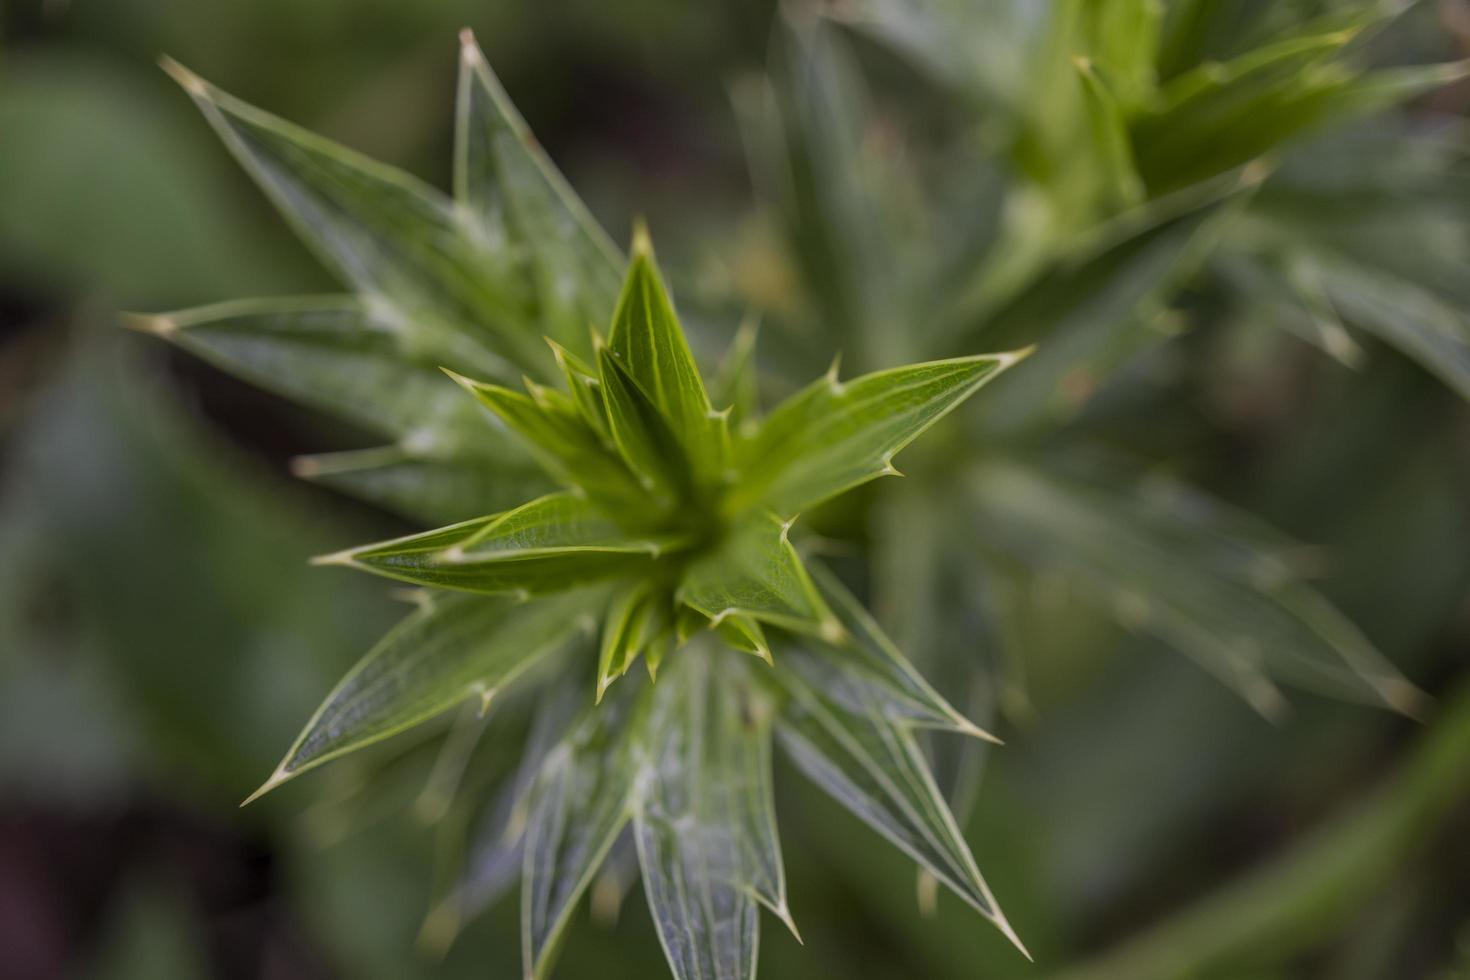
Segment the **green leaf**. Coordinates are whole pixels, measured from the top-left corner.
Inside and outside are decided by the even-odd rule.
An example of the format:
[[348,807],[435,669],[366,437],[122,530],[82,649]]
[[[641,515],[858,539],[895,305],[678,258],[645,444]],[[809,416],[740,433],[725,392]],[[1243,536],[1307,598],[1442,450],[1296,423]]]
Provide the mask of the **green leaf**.
[[787,535],[791,525],[768,513],[752,513],[737,523],[711,548],[693,558],[677,590],[676,599],[707,617],[716,628],[728,618],[741,615],[797,631],[822,631],[834,636],[839,629],[820,597]]
[[608,422],[606,405],[601,393],[600,382],[597,371],[572,352],[554,341],[549,340],[557,363],[562,372],[574,402],[583,418],[597,433],[609,449],[615,449]]
[[759,380],[755,355],[758,321],[750,317],[742,322],[724,355],[712,382],[711,402],[728,410],[727,420],[730,427],[737,430],[741,424],[749,420],[753,425],[759,413]]
[[433,951],[446,950],[464,923],[486,909],[520,881],[524,864],[524,847],[532,801],[531,794],[551,752],[562,742],[580,719],[579,712],[585,701],[584,686],[565,677],[563,682],[548,684],[538,699],[520,759],[513,775],[495,791],[470,835],[465,863],[457,883],[427,917],[421,937]]
[[[832,572],[817,562],[810,566],[813,582],[843,628],[840,642],[826,643],[816,638],[802,637],[797,644],[805,653],[791,666],[813,680],[820,673],[832,678],[827,668],[840,665],[849,683],[859,681],[871,690],[861,698],[863,704],[881,703],[888,716],[911,725],[968,735],[994,742],[999,740],[975,725],[946,701],[887,637],[869,613]],[[944,651],[951,657],[964,656],[964,651]],[[817,685],[832,697],[834,687]]]
[[451,377],[522,439],[528,449],[549,475],[567,487],[580,490],[623,512],[639,513],[646,508],[647,493],[632,470],[615,454],[609,451],[598,433],[580,411],[544,397],[540,400],[500,386],[472,380],[450,372]]
[[1370,4],[1304,24],[1297,32],[1222,63],[1207,62],[1165,84],[1153,106],[1134,121],[1133,138],[1140,173],[1154,194],[1178,188],[1239,166],[1307,132],[1396,105],[1464,76],[1465,65],[1432,65],[1359,73],[1338,56],[1365,28],[1393,13],[1388,5]]
[[1158,336],[1146,327],[1162,300],[1192,272],[1217,239],[1221,229],[1249,200],[1256,185],[1230,180],[1174,201],[1164,202],[1121,217],[999,308],[971,320],[963,343],[1002,347],[1037,344],[1024,373],[1002,381],[986,397],[986,409],[978,418],[987,431],[1004,433],[1053,421],[1058,409],[1075,410],[1078,405],[1057,403],[1082,380],[1084,390],[1139,345]]
[[618,361],[605,348],[598,353],[600,380],[610,431],[624,461],[639,477],[647,495],[651,495],[656,508],[667,509],[691,492],[689,461],[675,434],[658,408]]
[[1141,204],[1145,196],[1144,187],[1136,172],[1124,114],[1114,93],[1090,62],[1080,58],[1077,64],[1083,94],[1082,105],[1086,123],[1091,136],[1093,152],[1104,188],[1111,198],[1108,204],[1109,211],[1116,212]]
[[349,494],[409,518],[431,524],[461,522],[489,508],[507,508],[527,499],[547,493],[553,487],[539,469],[462,455],[420,455],[401,445],[296,457],[292,461],[293,474]]
[[1114,83],[1123,103],[1130,107],[1144,101],[1156,85],[1154,58],[1157,51],[1166,5],[1156,0],[1111,0],[1107,3],[1087,4],[1083,9],[1089,57],[1103,68]]
[[631,815],[632,796],[639,786],[638,768],[631,744],[642,710],[635,684],[625,684],[602,704],[587,711],[568,736],[551,751],[530,796],[524,853],[522,896],[522,943],[526,977],[540,980],[548,975],[556,946],[576,904],[588,886]]
[[588,618],[601,600],[597,593],[579,592],[526,603],[505,599],[458,596],[425,596],[421,607],[389,633],[346,674],[315,713],[273,774],[248,802],[304,771],[408,729],[473,696],[484,703],[534,663],[588,628]]
[[893,456],[992,378],[1024,357],[1027,351],[930,362],[877,372],[841,384],[833,371],[776,407],[740,451],[743,482],[734,492],[739,504],[758,503],[787,518],[878,476],[897,472],[890,463]]
[[714,414],[698,367],[683,332],[656,263],[646,229],[640,226],[635,234],[633,256],[612,321],[606,351],[638,389],[654,405],[693,468],[696,481],[705,485],[721,477],[725,466],[721,421]]
[[1283,707],[1273,677],[1330,695],[1413,712],[1421,696],[1335,608],[1296,578],[1278,556],[1275,536],[1258,536],[1250,523],[1196,493],[1190,508],[1171,507],[1143,488],[1127,488],[1115,475],[1103,480],[1068,477],[1039,468],[996,462],[974,470],[970,483],[977,519],[991,544],[1032,567],[1063,571],[1103,608],[1116,614],[1124,624],[1158,636],[1200,661],[1264,713],[1275,714]]
[[344,565],[413,584],[486,594],[534,594],[567,589],[577,585],[646,568],[661,554],[687,546],[689,540],[667,535],[631,536],[585,499],[568,492],[548,495],[505,513],[479,518],[436,530],[351,549],[314,560],[319,564]]
[[747,669],[734,657],[691,650],[680,656],[677,669],[654,689],[646,738],[640,747],[641,765],[649,772],[645,791],[636,799],[633,826],[648,904],[675,980],[754,980],[758,942],[757,902],[766,906],[796,933],[789,912],[772,798],[770,749],[772,705],[754,685]]
[[512,258],[498,255],[466,233],[465,223],[449,198],[407,174],[371,160],[225,94],[173,62],[164,64],[190,95],[236,157],[319,257],[421,350],[432,351],[438,362],[496,378],[514,376],[509,366],[541,374],[546,366],[544,347],[525,314],[530,297]]
[[1322,254],[1309,260],[1333,307],[1351,322],[1400,349],[1457,391],[1463,397],[1470,400],[1470,315],[1460,306],[1426,286],[1384,270]]
[[233,301],[160,315],[129,317],[127,325],[155,334],[218,367],[276,393],[424,449],[447,448],[470,450],[514,459],[522,453],[496,432],[486,433],[474,410],[443,378],[436,366],[405,347],[403,334],[357,299],[347,295]]
[[733,613],[722,618],[713,628],[727,645],[737,650],[755,655],[770,664],[774,664],[769,643],[759,622],[750,616],[738,613]]
[[991,894],[908,726],[888,716],[882,704],[865,685],[854,685],[847,694],[870,699],[850,707],[837,702],[793,671],[777,670],[771,674],[788,695],[775,730],[784,748],[798,768],[833,798],[914,859],[999,928],[1024,953],[1024,949]]
[[[639,655],[672,627],[672,602],[667,592],[646,581],[641,581],[630,586],[615,596],[605,616],[598,665],[596,700],[600,702],[607,688],[619,677],[625,674]],[[651,670],[656,674],[657,664]]]
[[546,155],[504,91],[469,31],[462,32],[462,57],[456,131],[454,196],[472,213],[482,235],[509,250],[525,250],[537,298],[540,332],[576,350],[587,352],[587,324],[606,324],[617,300],[623,257]]

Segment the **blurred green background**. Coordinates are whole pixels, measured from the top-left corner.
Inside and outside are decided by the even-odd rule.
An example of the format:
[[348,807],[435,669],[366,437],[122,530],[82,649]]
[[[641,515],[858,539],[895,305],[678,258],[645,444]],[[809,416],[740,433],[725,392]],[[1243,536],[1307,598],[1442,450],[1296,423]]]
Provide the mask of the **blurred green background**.
[[[731,280],[778,301],[784,280],[748,176],[730,90],[766,66],[777,9],[764,1],[509,2],[346,0],[6,0],[0,46],[0,976],[17,977],[519,977],[515,900],[469,926],[443,957],[423,951],[418,931],[452,856],[417,800],[438,733],[391,743],[362,766],[337,765],[239,810],[333,681],[399,613],[377,584],[305,565],[307,556],[402,529],[397,519],[289,478],[291,455],[367,444],[357,434],[118,328],[116,313],[324,288],[327,279],[155,62],[165,52],[237,96],[447,186],[458,29],[469,25],[533,130],[617,240],[645,213],[680,287],[717,293]],[[968,833],[982,869],[1038,961],[1025,964],[987,924],[949,898],[922,909],[911,864],[805,783],[778,767],[777,794],[801,947],[776,927],[765,930],[764,977],[1470,977],[1470,411],[1426,371],[1380,344],[1356,371],[1244,328],[1207,336],[1183,350],[1193,391],[1133,436],[1189,459],[1191,477],[1319,549],[1323,589],[1435,703],[1422,722],[1305,695],[1273,726],[1192,663],[1071,607],[1064,595],[1038,597],[1025,715],[990,758]],[[665,971],[642,901],[628,900],[616,920],[578,924],[560,961],[558,976],[649,978]],[[856,45],[875,90],[925,128],[947,125],[942,97],[889,52]],[[1453,57],[1464,4],[1430,4],[1390,42]],[[1450,90],[1436,109],[1460,113],[1467,98]]]

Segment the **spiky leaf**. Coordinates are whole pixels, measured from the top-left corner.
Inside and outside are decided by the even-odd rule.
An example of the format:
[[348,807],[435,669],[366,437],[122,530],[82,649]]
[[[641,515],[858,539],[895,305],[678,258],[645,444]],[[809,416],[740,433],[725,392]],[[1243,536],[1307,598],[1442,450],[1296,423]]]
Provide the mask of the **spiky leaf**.
[[626,573],[645,566],[662,553],[688,545],[687,539],[668,535],[633,536],[587,500],[568,492],[545,496],[511,511],[427,532],[352,549],[318,559],[318,563],[345,565],[414,584],[486,594],[539,593],[563,590],[582,583]]
[[382,435],[416,443],[423,449],[438,447],[514,460],[521,452],[498,433],[485,433],[473,410],[440,376],[436,364],[405,348],[403,333],[363,302],[351,296],[318,296],[236,301],[129,320],[130,325],[154,333],[218,367],[279,394],[354,422]]
[[167,64],[238,159],[322,260],[365,298],[371,298],[420,349],[433,350],[441,363],[493,377],[513,376],[511,367],[540,373],[546,366],[545,347],[526,321],[527,292],[510,256],[498,256],[468,234],[450,199],[410,175],[366,158],[227,95],[175,64]]
[[669,420],[622,363],[604,348],[598,354],[599,377],[610,431],[623,460],[639,477],[646,491],[653,495],[656,506],[666,508],[692,492],[692,475],[688,456]]
[[653,404],[679,444],[697,482],[707,484],[721,473],[724,463],[719,421],[713,414],[704,383],[663,282],[645,231],[640,228],[634,243],[634,252],[607,338],[607,352],[637,388]]
[[656,687],[640,756],[648,770],[646,790],[636,798],[634,830],[645,889],[658,933],[676,980],[743,980],[754,976],[758,943],[757,901],[790,925],[781,855],[775,825],[770,772],[771,704],[754,685],[746,668],[729,654],[692,650],[681,656],[676,671]]
[[292,474],[349,494],[415,520],[436,524],[461,522],[489,509],[506,508],[554,489],[539,467],[516,466],[513,461],[503,462],[456,454],[423,454],[403,444],[298,457],[292,460]]
[[799,643],[804,653],[792,666],[814,682],[819,675],[833,678],[834,686],[821,687],[828,696],[836,694],[837,677],[829,672],[830,665],[842,666],[841,684],[863,683],[872,689],[859,697],[846,699],[849,705],[879,703],[890,716],[913,725],[996,740],[958,712],[926,680],[889,639],[869,613],[832,572],[820,564],[810,566],[813,581],[843,628],[840,640],[828,643],[818,638],[803,637]]
[[622,257],[542,150],[486,62],[471,33],[462,34],[462,56],[456,131],[454,196],[469,209],[482,235],[501,250],[525,254],[536,299],[540,331],[577,350],[586,351],[587,323],[605,323],[617,296]]
[[1334,607],[1299,580],[1239,521],[1219,517],[1221,504],[1175,512],[1152,501],[1149,496],[1038,468],[1005,463],[976,470],[970,487],[989,539],[1015,557],[1034,566],[1063,569],[1105,608],[1116,612],[1126,624],[1157,634],[1193,656],[1226,679],[1263,712],[1276,711],[1282,700],[1271,679],[1281,679],[1336,696],[1412,711],[1418,693]]
[[[777,726],[778,737],[793,762],[824,791],[913,858],[1020,945],[986,885],[948,807],[935,784],[921,750],[908,726],[888,716],[876,696],[859,710],[836,703],[792,671],[777,671],[773,675],[788,696]],[[865,690],[860,684],[853,689],[860,694]]]
[[609,451],[602,436],[581,410],[562,402],[545,398],[538,399],[497,385],[476,381],[451,372],[451,377],[522,439],[528,449],[549,475],[569,488],[575,488],[630,513],[637,513],[646,493],[632,470],[616,455]]
[[738,490],[742,496],[787,517],[892,470],[892,457],[996,375],[1019,360],[1024,352],[938,361],[877,372],[842,384],[833,373],[795,394],[773,410],[740,454],[748,482]]
[[728,530],[716,545],[692,560],[678,588],[677,599],[718,624],[731,615],[743,615],[795,630],[832,630],[835,625],[788,537],[790,524],[768,513],[753,513]]
[[259,794],[315,766],[410,728],[470,697],[486,701],[531,665],[578,634],[587,634],[587,619],[601,598],[591,593],[570,593],[537,603],[520,603],[509,599],[460,596],[426,596],[423,605],[380,641],[342,680],[323,702]]
[[538,979],[548,976],[554,950],[575,906],[630,817],[632,796],[637,788],[636,762],[630,743],[640,711],[635,685],[621,685],[614,697],[586,712],[567,737],[550,752],[531,794],[524,850],[522,897],[522,942],[526,976]]

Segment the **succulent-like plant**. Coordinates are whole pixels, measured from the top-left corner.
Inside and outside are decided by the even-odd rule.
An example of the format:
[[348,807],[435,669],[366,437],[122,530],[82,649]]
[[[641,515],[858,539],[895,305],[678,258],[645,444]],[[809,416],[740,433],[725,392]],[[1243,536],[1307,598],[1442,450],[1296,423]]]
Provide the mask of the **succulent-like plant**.
[[792,928],[771,797],[771,741],[779,740],[799,768],[1019,943],[989,892],[915,736],[920,729],[991,738],[935,693],[832,572],[800,554],[790,535],[800,513],[894,469],[893,456],[1025,352],[951,358],[840,380],[836,368],[765,413],[759,410],[751,334],[739,334],[710,392],[683,333],[644,230],[637,230],[627,267],[532,141],[469,36],[464,37],[453,199],[243,104],[168,63],[234,152],[354,295],[230,304],[132,321],[231,371],[394,436],[391,447],[309,459],[297,469],[427,520],[496,512],[321,558],[415,585],[419,608],[369,652],[328,696],[258,795],[309,769],[402,731],[467,700],[484,704],[523,674],[552,689],[525,757],[457,899],[469,907],[485,899],[479,867],[509,860],[521,866],[525,974],[544,976],[571,911],[628,825],[669,966],[678,978],[753,976],[761,904]]

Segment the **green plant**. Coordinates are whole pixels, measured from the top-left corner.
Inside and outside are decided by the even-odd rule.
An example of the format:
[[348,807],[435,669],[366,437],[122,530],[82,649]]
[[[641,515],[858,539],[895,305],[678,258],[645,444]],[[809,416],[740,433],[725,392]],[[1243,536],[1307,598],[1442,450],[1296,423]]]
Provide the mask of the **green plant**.
[[[914,476],[902,493],[878,493],[843,529],[883,528],[868,541],[876,610],[911,656],[957,704],[973,691],[978,708],[995,699],[1018,720],[1027,716],[1024,670],[1046,599],[1061,589],[1130,630],[1149,633],[1190,656],[1270,717],[1286,710],[1280,682],[1413,713],[1421,696],[1307,580],[1307,551],[1250,514],[1188,486],[1178,463],[1136,435],[1209,393],[1212,377],[1178,377],[1192,333],[1206,332],[1190,298],[1212,289],[1206,310],[1266,303],[1325,309],[1321,296],[1237,287],[1249,275],[1271,278],[1273,252],[1261,243],[1324,256],[1324,224],[1352,234],[1330,248],[1361,257],[1334,262],[1334,288],[1353,288],[1411,353],[1445,376],[1457,376],[1470,333],[1439,254],[1381,264],[1362,259],[1390,207],[1365,212],[1372,185],[1408,172],[1437,197],[1394,215],[1395,243],[1427,228],[1458,257],[1468,244],[1445,205],[1458,193],[1444,136],[1424,135],[1398,165],[1345,166],[1350,178],[1314,189],[1320,205],[1308,207],[1301,164],[1275,162],[1306,134],[1408,98],[1463,73],[1464,65],[1362,72],[1351,67],[1349,44],[1389,19],[1382,5],[1351,4],[1318,18],[1242,0],[1238,25],[1206,29],[1194,22],[1211,4],[967,4],[918,0],[902,4],[856,2],[824,9],[898,50],[954,94],[955,134],[927,156],[892,150],[903,117],[869,96],[855,59],[833,24],[800,7],[781,30],[770,70],[736,88],[737,110],[786,288],[778,295],[743,289],[774,329],[844,350],[856,364],[935,357],[964,348],[1038,346],[1024,373],[996,382],[983,412],[962,416],[969,436],[910,465]],[[1417,300],[1397,306],[1375,286],[1418,264],[1414,275],[1439,282],[1439,294],[1403,281],[1395,293]],[[988,663],[981,644],[1003,654]]]
[[[234,372],[395,437],[389,448],[307,460],[298,470],[425,519],[514,502],[510,509],[321,558],[416,585],[417,610],[346,674],[254,797],[309,769],[400,732],[469,699],[482,705],[524,674],[548,690],[533,739],[484,841],[493,856],[520,865],[526,975],[544,976],[571,911],[628,824],[669,966],[678,977],[754,975],[759,904],[791,926],[771,798],[770,745],[777,738],[803,771],[1016,941],[938,789],[916,735],[922,729],[990,739],[933,690],[833,574],[799,553],[788,536],[800,512],[894,470],[892,456],[1025,353],[953,358],[839,380],[835,362],[825,376],[761,414],[751,333],[739,334],[709,394],[641,229],[627,267],[538,150],[469,36],[464,37],[453,199],[228,97],[172,62],[166,65],[305,239],[356,295],[235,303],[130,321]],[[450,902],[457,917],[490,897],[469,876]],[[641,657],[649,678],[618,682]],[[525,394],[502,386],[522,375]],[[588,323],[608,323],[605,343]]]

